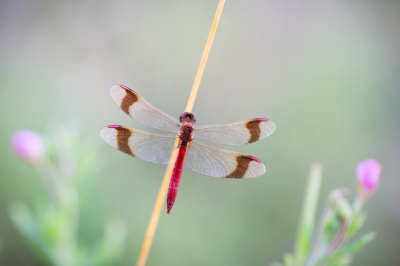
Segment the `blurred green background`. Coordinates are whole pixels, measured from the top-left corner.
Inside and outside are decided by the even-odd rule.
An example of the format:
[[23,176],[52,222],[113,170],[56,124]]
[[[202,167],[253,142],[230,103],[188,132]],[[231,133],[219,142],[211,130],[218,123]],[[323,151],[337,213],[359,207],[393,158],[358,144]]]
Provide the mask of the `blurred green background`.
[[[382,163],[383,169],[380,188],[366,206],[368,218],[362,232],[376,231],[379,236],[355,257],[354,265],[400,265],[400,179],[400,134],[400,1],[391,0],[373,1],[283,1],[227,0],[225,5],[193,111],[197,116],[197,124],[226,123],[265,116],[277,124],[277,132],[261,142],[244,147],[224,147],[256,156],[266,164],[267,172],[264,176],[247,180],[223,180],[200,175],[185,167],[175,205],[170,215],[162,214],[147,265],[268,265],[273,261],[282,261],[283,252],[292,251],[302,199],[310,165],[319,160],[324,166],[319,212],[323,206],[325,198],[333,188],[348,187],[356,194],[355,167],[358,162],[367,158],[375,158]],[[176,117],[184,110],[216,9],[218,1],[155,1],[69,1],[9,0],[0,2],[0,117],[2,124],[0,135],[0,238],[2,243],[0,265],[41,265],[11,223],[6,209],[10,201],[19,199],[32,205],[35,200],[46,197],[45,190],[31,167],[20,161],[9,149],[9,139],[16,129],[25,128],[43,133],[52,121],[78,120],[86,136],[101,147],[99,154],[101,171],[94,188],[85,200],[81,211],[80,236],[82,243],[90,242],[102,231],[106,217],[117,215],[127,219],[129,232],[126,252],[118,265],[133,265],[136,261],[164,172],[166,167],[134,159],[108,146],[99,136],[100,128],[110,124],[120,124],[148,131],[156,132],[133,121],[115,105],[107,90],[116,83],[129,86],[152,104]]]

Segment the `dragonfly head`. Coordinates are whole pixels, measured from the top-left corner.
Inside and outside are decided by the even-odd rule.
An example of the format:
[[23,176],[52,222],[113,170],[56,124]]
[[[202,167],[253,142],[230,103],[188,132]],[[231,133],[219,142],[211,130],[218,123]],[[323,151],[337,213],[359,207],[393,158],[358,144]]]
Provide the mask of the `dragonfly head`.
[[180,122],[190,122],[194,124],[196,121],[196,117],[194,113],[187,112],[183,112],[180,117]]

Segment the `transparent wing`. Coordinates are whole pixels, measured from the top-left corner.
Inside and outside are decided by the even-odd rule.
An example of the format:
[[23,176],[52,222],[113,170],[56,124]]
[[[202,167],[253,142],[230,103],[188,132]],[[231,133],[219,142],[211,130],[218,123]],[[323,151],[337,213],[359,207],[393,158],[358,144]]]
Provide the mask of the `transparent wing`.
[[155,163],[166,164],[172,163],[174,162],[169,160],[174,147],[175,141],[177,137],[173,135],[167,135],[150,133],[127,127],[113,125],[104,128],[101,130],[100,135],[103,140],[111,146],[123,152],[139,159]]
[[259,176],[265,173],[265,167],[263,163],[255,157],[236,152],[216,148],[207,145],[197,140],[193,140],[187,152],[185,161],[189,168],[195,171],[205,175],[222,178],[250,178]]
[[170,115],[159,109],[153,106],[128,87],[121,85],[115,85],[110,88],[110,93],[112,97],[118,106],[127,114],[133,119],[138,122],[151,127],[171,132],[178,133],[180,128],[180,122],[176,119]]
[[217,143],[229,145],[243,145],[255,142],[260,140],[268,136],[274,132],[276,128],[275,124],[271,121],[267,119],[263,118],[258,118],[229,124],[216,124],[200,126],[195,128],[193,138],[196,139],[201,139],[211,141]]

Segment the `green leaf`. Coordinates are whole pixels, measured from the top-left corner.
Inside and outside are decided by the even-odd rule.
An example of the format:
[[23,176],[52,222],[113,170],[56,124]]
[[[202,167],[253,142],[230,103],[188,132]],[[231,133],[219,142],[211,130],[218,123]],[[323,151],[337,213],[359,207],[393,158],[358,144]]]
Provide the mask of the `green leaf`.
[[284,265],[287,266],[292,266],[294,262],[294,260],[293,255],[289,253],[285,253],[284,256]]
[[342,225],[342,220],[340,220],[338,214],[336,210],[333,210],[331,214],[328,218],[324,229],[324,236],[326,243],[330,243],[336,236],[340,229]]
[[48,243],[43,239],[41,230],[37,222],[30,211],[24,203],[20,202],[14,202],[9,205],[9,214],[13,223],[18,230],[21,234],[25,238],[36,255],[40,258],[46,263],[50,263],[51,259],[51,255],[48,253],[49,251]]
[[39,244],[40,242],[38,226],[36,222],[31,213],[26,206],[26,205],[21,202],[15,202],[9,205],[9,213],[12,220],[17,229],[21,232],[20,233],[30,241]]
[[[354,254],[361,250],[365,245],[371,241],[376,237],[376,233],[373,232],[365,234],[358,239],[354,241],[348,246],[341,249],[335,253],[325,258],[320,261],[320,264],[326,264],[326,263],[334,265],[342,265],[342,264],[336,264],[334,263],[338,263],[342,260],[343,260],[350,255]],[[348,264],[344,264],[343,265],[347,265]]]
[[121,255],[124,250],[126,239],[127,233],[127,229],[125,221],[120,218],[115,218],[107,223],[104,235],[102,239],[87,247],[81,250],[80,259],[80,265],[89,266],[101,266],[114,265],[117,261]]
[[366,219],[366,215],[365,215],[361,213],[358,216],[354,217],[350,225],[347,233],[348,237],[349,237],[357,233],[364,223]]
[[366,234],[365,234],[356,240],[354,241],[347,247],[343,250],[344,252],[349,254],[353,254],[359,251],[367,244],[374,239],[375,239],[377,234],[375,232],[371,232]]
[[351,265],[349,264],[353,261],[353,257],[350,255],[345,255],[345,256],[341,258],[329,266],[344,266]]

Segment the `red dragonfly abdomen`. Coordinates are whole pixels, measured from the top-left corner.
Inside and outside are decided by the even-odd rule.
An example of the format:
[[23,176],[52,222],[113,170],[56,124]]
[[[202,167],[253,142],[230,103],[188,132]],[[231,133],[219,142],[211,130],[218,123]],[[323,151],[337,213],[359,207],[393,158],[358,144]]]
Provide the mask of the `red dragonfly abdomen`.
[[187,148],[187,144],[181,144],[179,148],[179,151],[178,155],[173,171],[169,187],[167,199],[167,214],[170,214],[170,212],[174,204],[177,192],[179,185],[181,175],[186,152]]

